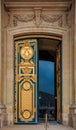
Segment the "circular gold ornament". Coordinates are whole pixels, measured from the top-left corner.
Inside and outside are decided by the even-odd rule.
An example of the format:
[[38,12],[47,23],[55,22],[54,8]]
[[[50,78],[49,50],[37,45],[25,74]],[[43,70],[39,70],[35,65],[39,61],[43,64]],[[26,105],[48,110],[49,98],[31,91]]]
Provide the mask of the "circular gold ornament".
[[26,119],[30,118],[31,114],[29,110],[25,110],[23,113],[23,117]]
[[31,84],[29,82],[25,82],[23,85],[24,90],[26,90],[26,91],[30,89],[31,88]]
[[31,59],[34,53],[33,49],[31,48],[33,47],[27,46],[26,46],[22,48],[21,51],[21,57],[26,60],[29,59]]

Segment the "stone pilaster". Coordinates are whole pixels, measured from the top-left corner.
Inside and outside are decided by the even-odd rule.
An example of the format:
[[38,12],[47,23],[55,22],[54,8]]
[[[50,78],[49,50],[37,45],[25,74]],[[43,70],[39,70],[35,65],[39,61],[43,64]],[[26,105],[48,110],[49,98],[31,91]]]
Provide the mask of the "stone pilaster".
[[74,6],[75,4],[74,11],[74,82],[75,94],[75,103],[76,101],[76,0],[75,1]]
[[69,121],[70,126],[73,126],[71,127],[76,128],[76,104],[73,105],[73,103],[70,107],[70,123]]
[[3,60],[4,56],[3,57],[4,50],[3,52],[4,48],[3,50],[4,46],[3,39],[4,38],[3,35],[3,13],[4,15],[3,10],[3,0],[0,0],[0,127],[1,127],[7,124],[7,119],[6,108],[4,104],[3,105],[4,101],[3,100],[4,96],[4,92],[3,94],[4,90],[4,84],[3,86],[4,83],[3,76],[2,76],[4,72],[3,71],[3,64],[4,64]]
[[1,101],[1,0],[0,1],[0,103]]
[[73,62],[74,60],[73,65],[74,63],[73,67],[73,71],[74,75],[73,76],[73,82],[72,89],[73,87],[72,98],[73,96],[72,100],[73,98],[71,105],[70,104],[69,114],[70,112],[69,117],[69,122],[70,126],[74,127],[75,129],[76,127],[76,0],[72,0],[72,4],[73,12],[72,17],[73,15],[72,20],[73,18],[72,27],[72,39],[74,52],[73,55],[74,57]]
[[4,94],[3,93],[3,87],[4,89],[3,84],[4,84],[3,77],[4,74],[3,73],[4,66],[3,68],[4,62],[4,51],[3,47],[4,49],[4,44],[3,39],[4,41],[3,30],[3,25],[4,27],[3,22],[4,21],[3,18],[4,13],[3,4],[3,0],[0,0],[0,102],[3,103],[3,98]]

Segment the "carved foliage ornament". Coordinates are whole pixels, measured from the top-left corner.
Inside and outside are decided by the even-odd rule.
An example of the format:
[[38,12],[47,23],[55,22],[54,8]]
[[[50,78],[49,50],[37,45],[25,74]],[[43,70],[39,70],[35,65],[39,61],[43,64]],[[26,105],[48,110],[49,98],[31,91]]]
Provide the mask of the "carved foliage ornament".
[[13,17],[14,20],[13,21],[14,26],[17,26],[17,21],[24,22],[28,22],[33,20],[34,18],[34,14],[30,15],[23,16],[21,15],[15,14]]
[[[39,27],[40,23],[41,25],[41,20],[45,21],[46,22],[53,23],[58,21],[62,21],[62,18],[64,14],[59,13],[61,14],[51,15],[45,15],[43,11],[42,13],[42,9],[34,9],[34,10],[33,14],[22,16],[23,15],[14,14],[13,17],[13,22],[14,26],[17,26],[17,23],[18,21],[23,22],[28,22],[34,20],[37,27]],[[60,26],[61,26],[61,25],[60,24]]]
[[34,18],[36,26],[38,27],[40,25],[41,21],[41,19],[45,21],[46,22],[54,23],[55,22],[59,20],[62,16],[61,14],[57,15],[48,16],[43,14],[41,15],[40,16],[40,12],[36,12],[36,16],[34,15],[28,15],[27,17],[27,15],[23,17],[19,15],[14,15],[13,18],[14,18],[13,22],[14,26],[17,26],[17,21],[24,22],[28,22],[33,20]]
[[62,16],[62,14],[60,14],[48,16],[44,14],[41,15],[41,16],[44,21],[53,23],[54,22],[58,21]]

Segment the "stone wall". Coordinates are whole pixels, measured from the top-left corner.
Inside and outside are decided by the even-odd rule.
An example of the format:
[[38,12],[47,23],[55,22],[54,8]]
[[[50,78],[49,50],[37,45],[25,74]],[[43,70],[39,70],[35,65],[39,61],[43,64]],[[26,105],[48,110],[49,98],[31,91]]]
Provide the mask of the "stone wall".
[[72,33],[73,31],[72,39],[74,44],[73,45],[73,50],[74,48],[73,55],[73,85],[72,88],[73,86],[73,91],[72,96],[73,94],[73,99],[71,105],[70,104],[70,109],[69,114],[70,112],[69,117],[69,122],[70,120],[69,125],[71,126],[75,128],[76,128],[76,0],[74,0],[72,3],[73,8],[72,15],[72,20],[73,18],[72,23]]
[[[13,109],[14,104],[13,102],[14,96],[13,91],[14,93],[14,71],[13,73],[14,67],[14,42],[13,37],[16,35],[21,35],[22,33],[26,35],[26,34],[30,33],[36,35],[34,34],[38,33],[42,34],[45,33],[46,36],[47,34],[54,35],[60,35],[62,38],[62,123],[66,125],[68,125],[69,119],[69,114],[70,96],[70,83],[69,78],[71,81],[70,76],[70,64],[68,63],[71,63],[70,60],[70,39],[71,18],[71,9],[69,4],[68,3],[65,9],[65,4],[64,2],[63,8],[59,7],[59,3],[56,5],[53,6],[57,6],[57,10],[53,7],[52,11],[48,8],[49,4],[46,5],[46,8],[42,8],[43,4],[40,9],[39,7],[38,9],[38,5],[40,8],[40,4],[35,6],[37,7],[35,9],[34,5],[30,5],[29,6],[27,9],[25,2],[21,7],[20,6],[21,5],[16,5],[16,10],[14,7],[14,4],[11,5],[11,3],[7,4],[6,2],[6,8],[8,8],[9,12],[7,12],[9,19],[9,23],[6,30],[7,30],[7,49],[6,53],[7,57],[7,94],[8,95],[12,97],[13,98],[10,98],[7,96],[7,104],[8,120],[10,124],[12,122],[13,125],[13,116],[14,118]],[[52,6],[52,4],[50,4],[50,9]],[[17,6],[19,6],[21,9],[17,8]],[[24,5],[25,8],[22,8],[23,6]],[[68,7],[68,12],[67,10]],[[67,18],[67,22],[66,20]],[[10,79],[10,83],[9,81]],[[31,7],[32,6],[32,9]]]
[[4,19],[4,7],[3,2],[4,1],[0,0],[0,127],[4,126],[2,125],[7,125],[7,119],[6,106],[4,104],[4,21],[3,23]]
[[[74,51],[73,44],[73,36],[72,38],[73,32],[73,22],[72,18],[73,15],[71,3],[65,2],[59,4],[59,3],[53,4],[55,3],[48,3],[44,5],[45,4],[35,3],[35,5],[31,4],[28,5],[27,3],[23,2],[22,4],[18,3],[14,3],[9,2],[8,4],[6,1],[5,5],[4,18],[4,25],[4,47],[2,52],[4,52],[4,72],[2,72],[5,74],[3,78],[4,79],[4,83],[3,86],[5,91],[4,92],[3,101],[6,105],[7,109],[7,113],[8,125],[10,125],[14,123],[14,36],[22,35],[29,36],[30,38],[30,33],[32,36],[38,34],[46,36],[46,35],[61,36],[62,38],[62,122],[64,125],[68,125],[69,123],[69,111],[70,103],[71,105],[74,101],[74,86],[73,82],[74,78],[73,79],[74,73],[73,66],[73,54],[72,52]],[[1,57],[1,52],[0,54],[0,59]],[[1,65],[0,63],[0,67],[1,69]],[[0,77],[1,75],[2,73],[0,73]],[[1,32],[0,36],[2,34]],[[0,43],[1,45],[1,41]],[[0,88],[1,90],[1,86]]]

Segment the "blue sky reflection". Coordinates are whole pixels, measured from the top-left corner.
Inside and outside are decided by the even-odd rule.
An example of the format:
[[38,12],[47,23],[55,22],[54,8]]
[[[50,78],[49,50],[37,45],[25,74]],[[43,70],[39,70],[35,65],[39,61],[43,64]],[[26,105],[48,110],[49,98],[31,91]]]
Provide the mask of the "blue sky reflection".
[[40,60],[39,63],[39,91],[45,92],[50,94],[54,95],[54,62],[46,61],[44,61]]

